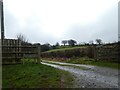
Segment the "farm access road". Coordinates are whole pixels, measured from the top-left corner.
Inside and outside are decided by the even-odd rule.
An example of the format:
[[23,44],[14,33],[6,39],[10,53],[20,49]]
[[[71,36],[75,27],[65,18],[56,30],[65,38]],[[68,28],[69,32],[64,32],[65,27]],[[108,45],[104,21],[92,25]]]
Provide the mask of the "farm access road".
[[118,88],[119,84],[118,86],[118,78],[120,75],[118,72],[118,69],[114,69],[102,67],[88,65],[78,64],[73,64],[60,62],[56,62],[52,61],[42,60],[42,62],[41,63],[45,65],[51,66],[58,69],[64,70],[70,72],[73,76],[74,80],[73,82],[73,86],[70,87],[73,88]]

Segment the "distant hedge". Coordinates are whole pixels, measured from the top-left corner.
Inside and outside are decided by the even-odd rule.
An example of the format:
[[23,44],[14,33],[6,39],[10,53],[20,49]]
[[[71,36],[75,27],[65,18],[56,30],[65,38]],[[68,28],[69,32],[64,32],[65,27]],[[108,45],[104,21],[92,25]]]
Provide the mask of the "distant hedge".
[[81,57],[86,56],[91,58],[94,57],[94,53],[93,52],[94,48],[90,46],[90,47],[76,48],[64,50],[59,50],[48,52],[43,52],[41,55],[41,57],[46,58],[55,58],[53,57],[58,58],[66,58],[77,57]]
[[94,58],[96,60],[103,60],[115,62],[119,62],[120,64],[120,60],[118,60],[118,57],[120,53],[120,48],[119,44],[111,44],[109,45],[108,43],[108,45],[92,46],[76,48],[61,50],[60,48],[60,50],[56,50],[45,52],[44,51],[41,55],[41,57],[46,58],[64,58],[79,57],[86,57],[86,56],[90,58]]

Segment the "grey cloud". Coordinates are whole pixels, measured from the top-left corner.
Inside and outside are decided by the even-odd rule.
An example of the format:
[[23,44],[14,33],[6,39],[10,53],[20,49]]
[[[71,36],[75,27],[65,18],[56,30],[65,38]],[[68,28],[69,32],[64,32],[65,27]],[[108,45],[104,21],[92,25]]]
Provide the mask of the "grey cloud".
[[9,38],[12,37],[10,38],[14,38],[13,34],[14,35],[15,35],[17,31],[18,27],[18,26],[17,22],[14,22],[18,20],[17,19],[13,17],[13,16],[8,10],[4,10],[4,20],[5,32],[5,36]]
[[75,25],[71,26],[70,27],[66,33],[65,32],[65,36],[68,38],[72,38],[75,39],[79,42],[84,42],[82,41],[89,42],[90,40],[94,40],[98,38],[102,39],[105,42],[113,42],[118,40],[118,15],[117,6],[115,6],[113,7],[107,11],[102,15],[98,18],[98,21],[93,23],[89,23],[89,25],[83,26],[80,24]]
[[16,35],[20,33],[24,34],[26,37],[30,42],[35,42],[33,43],[37,42],[44,43],[50,42],[48,43],[53,43],[57,42],[57,39],[54,37],[50,35],[46,34],[45,34],[40,25],[41,25],[40,20],[39,22],[36,16],[35,18],[35,15],[31,17],[32,16],[26,18],[28,19],[22,21],[26,22],[25,23],[25,26],[24,27],[20,27],[19,22],[9,11],[10,10],[5,10],[4,14],[5,16],[5,37],[8,38],[16,38]]
[[93,37],[99,37],[103,39],[104,41],[109,42],[113,42],[118,40],[118,11],[117,6],[112,7],[109,11],[108,11],[101,17],[99,22],[97,23],[96,28],[99,28],[99,32],[94,33]]
[[68,39],[74,39],[78,41],[79,42],[87,42],[91,40],[95,40],[97,38],[101,38],[103,41],[108,42],[113,41],[117,41],[118,37],[118,18],[117,7],[113,7],[108,11],[107,11],[97,19],[99,20],[93,23],[89,23],[88,25],[84,26],[80,24],[73,25],[68,28],[68,30],[66,30],[63,34],[65,35],[61,38],[56,38],[56,37],[49,34],[44,33],[43,29],[42,28],[41,23],[42,22],[38,21],[37,15],[32,15],[25,20],[24,19],[25,25],[24,27],[20,27],[18,20],[6,9],[5,12],[5,33],[6,37],[11,38],[15,38],[15,35],[19,33],[23,33],[29,40],[30,42],[34,42],[47,43],[47,42],[51,44],[55,44],[57,42],[61,42],[61,40]]

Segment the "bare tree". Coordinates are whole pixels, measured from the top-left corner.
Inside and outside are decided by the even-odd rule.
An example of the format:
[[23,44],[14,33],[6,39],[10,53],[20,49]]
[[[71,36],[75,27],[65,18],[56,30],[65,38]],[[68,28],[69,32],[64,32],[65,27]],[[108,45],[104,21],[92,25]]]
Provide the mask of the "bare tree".
[[93,40],[89,41],[89,44],[92,45],[93,45]]
[[28,41],[24,35],[20,33],[20,34],[17,35],[17,37],[18,41],[19,41],[23,44],[28,43]]
[[96,39],[96,43],[98,43],[100,45],[102,42],[102,40],[100,39]]
[[64,44],[64,47],[66,43],[67,45],[67,40],[63,40],[61,43]]
[[77,42],[76,41],[71,39],[72,40],[68,40],[69,47],[70,46],[75,46],[76,43],[77,45]]

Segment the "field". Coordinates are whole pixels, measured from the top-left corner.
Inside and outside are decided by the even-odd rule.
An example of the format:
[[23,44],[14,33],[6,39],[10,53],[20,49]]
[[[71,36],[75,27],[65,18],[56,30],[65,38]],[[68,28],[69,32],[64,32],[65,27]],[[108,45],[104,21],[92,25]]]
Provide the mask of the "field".
[[3,88],[59,88],[70,87],[72,84],[72,80],[73,80],[71,75],[68,72],[56,69],[52,67],[40,64],[36,64],[28,63],[30,64],[26,63],[28,64],[9,65],[3,65],[3,72],[2,70],[3,78],[2,76],[3,82],[2,81]]

